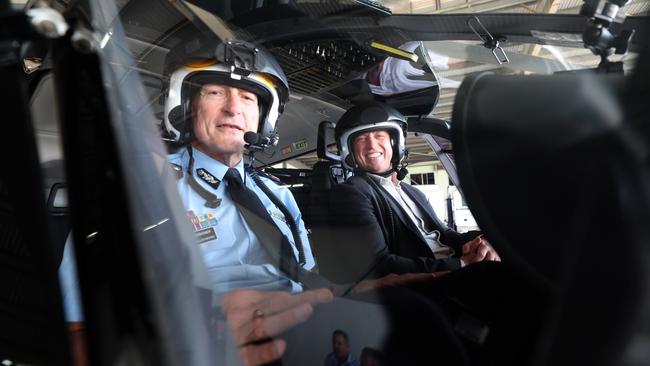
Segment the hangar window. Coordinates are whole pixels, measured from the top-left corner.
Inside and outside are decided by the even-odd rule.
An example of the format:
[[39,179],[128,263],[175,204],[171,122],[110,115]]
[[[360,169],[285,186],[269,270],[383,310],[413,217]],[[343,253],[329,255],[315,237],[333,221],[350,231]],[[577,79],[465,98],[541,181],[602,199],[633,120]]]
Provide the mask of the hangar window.
[[411,183],[415,185],[428,185],[435,184],[435,176],[433,172],[429,173],[415,173],[410,175]]

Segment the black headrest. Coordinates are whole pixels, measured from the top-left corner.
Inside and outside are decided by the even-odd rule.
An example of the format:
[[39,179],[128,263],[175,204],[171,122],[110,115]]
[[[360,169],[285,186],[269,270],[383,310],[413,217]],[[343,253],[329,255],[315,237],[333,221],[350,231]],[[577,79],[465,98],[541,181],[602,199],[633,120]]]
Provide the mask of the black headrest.
[[558,287],[563,295],[552,310],[543,357],[551,364],[608,364],[616,362],[640,314],[638,305],[647,294],[649,226],[637,218],[650,217],[650,167],[648,163],[649,135],[642,138],[624,109],[625,81],[622,76],[607,76],[592,74],[572,74],[549,76],[501,76],[481,74],[464,80],[456,97],[452,121],[452,136],[460,181],[469,204],[480,226],[500,252],[505,261],[520,264],[525,273],[545,279]]
[[334,132],[335,124],[329,121],[322,121],[319,125],[318,129],[317,146],[317,155],[319,159],[334,161],[340,161],[340,156],[328,150],[328,143],[331,144],[335,143],[334,136]]
[[[567,249],[566,237],[576,218],[585,208],[580,192],[587,195],[587,189],[596,189],[603,180],[603,169],[607,168],[603,151],[623,153],[625,141],[617,141],[619,131],[624,128],[622,108],[617,101],[616,92],[620,93],[623,84],[621,78],[598,78],[587,75],[539,76],[501,76],[482,74],[465,80],[458,93],[453,112],[452,132],[454,149],[458,160],[458,171],[464,190],[483,229],[492,231],[491,236],[501,238],[500,242],[509,246],[501,250],[512,250],[552,279],[558,266],[557,254]],[[596,181],[584,181],[587,176]]]
[[313,167],[312,180],[312,189],[314,192],[329,191],[332,187],[336,183],[332,177],[331,172],[331,167],[332,163],[327,161],[320,161],[315,163]]

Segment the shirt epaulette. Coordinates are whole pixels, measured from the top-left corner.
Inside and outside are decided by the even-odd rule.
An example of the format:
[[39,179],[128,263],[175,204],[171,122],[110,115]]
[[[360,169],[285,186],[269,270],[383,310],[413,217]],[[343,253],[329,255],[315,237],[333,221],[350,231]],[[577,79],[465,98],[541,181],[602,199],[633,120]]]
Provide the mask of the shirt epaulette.
[[249,173],[254,174],[266,178],[270,180],[274,183],[280,185],[282,185],[282,183],[280,179],[270,174],[260,170],[254,170]]

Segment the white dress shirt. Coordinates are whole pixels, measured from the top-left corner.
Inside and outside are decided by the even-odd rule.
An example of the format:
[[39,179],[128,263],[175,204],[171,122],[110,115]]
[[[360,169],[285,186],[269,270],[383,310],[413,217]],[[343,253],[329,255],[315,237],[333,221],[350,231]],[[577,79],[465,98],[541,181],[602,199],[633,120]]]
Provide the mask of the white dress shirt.
[[453,255],[453,249],[445,245],[440,242],[440,231],[426,227],[426,222],[423,218],[424,214],[413,200],[401,189],[399,181],[394,182],[390,177],[386,178],[378,175],[370,174],[370,176],[376,180],[403,208],[422,235],[433,253],[435,258],[439,259],[444,258],[448,258]]

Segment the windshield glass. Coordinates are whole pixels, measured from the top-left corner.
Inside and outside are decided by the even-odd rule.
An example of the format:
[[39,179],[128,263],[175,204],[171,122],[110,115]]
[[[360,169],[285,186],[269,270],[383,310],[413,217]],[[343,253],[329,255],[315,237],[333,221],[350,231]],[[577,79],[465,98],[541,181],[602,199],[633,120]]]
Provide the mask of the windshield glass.
[[[500,12],[501,13],[546,14],[579,14],[581,6],[585,3],[581,0],[549,0],[539,1],[519,0],[515,1],[507,0],[468,1],[464,0],[438,0],[433,2],[424,0],[387,0],[381,1],[382,5],[387,6],[394,14],[447,14]],[[650,3],[646,0],[631,0],[622,9],[627,15],[646,15],[650,9]]]
[[[336,120],[349,105],[349,97],[336,92],[336,87],[346,80],[362,77],[368,68],[360,56],[357,61],[352,54],[344,56],[349,58],[345,63],[327,65],[328,59],[324,54],[347,47],[357,52],[367,39],[384,37],[382,27],[367,31],[361,39],[333,42],[283,40],[267,41],[263,32],[274,24],[283,28],[282,15],[262,19],[264,26],[248,23],[245,8],[228,10],[208,7],[204,10],[187,3],[183,12],[168,6],[148,6],[145,13],[157,13],[159,17],[142,19],[136,5],[125,2],[124,16],[130,17],[125,24],[128,37],[128,45],[137,61],[137,67],[142,73],[154,112],[159,116],[163,115],[162,106],[154,100],[160,97],[159,85],[167,78],[162,69],[166,52],[183,38],[191,22],[199,33],[212,33],[215,38],[232,36],[235,31],[245,33],[254,40],[266,42],[271,51],[279,60],[288,78],[294,102],[287,104],[287,111],[280,118],[278,125],[280,142],[258,158],[262,163],[269,164],[307,154],[300,161],[310,167],[315,161],[317,120]],[[574,34],[531,30],[541,44],[524,43],[510,40],[506,35],[495,52],[483,46],[481,39],[466,26],[467,38],[476,40],[455,40],[452,35],[446,40],[424,42],[424,46],[433,59],[433,68],[440,79],[440,94],[437,106],[429,113],[433,117],[450,120],[455,91],[465,77],[479,72],[490,71],[500,74],[548,74],[561,71],[595,68],[601,59],[583,47],[580,34]],[[612,55],[611,61],[625,61],[624,67],[628,73],[634,66],[637,53],[633,50],[624,55]],[[644,15],[647,9],[636,5],[648,6],[649,1],[631,1],[625,9],[628,15]],[[297,2],[296,7],[305,13],[305,17],[316,20],[318,16],[317,7]],[[384,2],[387,7],[408,6],[418,9],[417,2]],[[304,122],[298,127],[283,120],[302,118]],[[391,46],[400,47],[418,38],[407,38]],[[377,53],[367,64],[376,63],[386,55]],[[481,13],[478,9],[469,8],[462,12]],[[562,6],[575,7],[579,5],[562,2]],[[413,13],[429,13],[422,9]],[[475,28],[480,28],[482,24],[473,23]],[[505,55],[508,63],[501,63]],[[323,58],[323,64],[314,56]],[[229,23],[219,19],[232,19]],[[330,103],[321,103],[324,98]],[[511,7],[504,10],[510,13]],[[251,9],[256,14],[262,13]]]
[[[281,357],[286,365],[398,365],[413,359],[430,365],[432,347],[440,364],[529,364],[543,332],[551,285],[504,245],[492,244],[507,237],[497,230],[488,235],[469,201],[462,182],[457,171],[455,144],[467,136],[453,135],[466,123],[455,104],[462,96],[463,82],[487,75],[510,77],[562,75],[592,75],[603,59],[583,46],[582,35],[586,19],[577,16],[582,1],[256,1],[91,1],[55,3],[68,18],[78,20],[72,52],[98,56],[102,90],[106,105],[101,134],[111,144],[105,155],[120,168],[105,174],[120,180],[132,239],[146,298],[146,337],[123,341],[143,354],[160,351],[168,364],[262,364]],[[635,72],[643,41],[631,38],[628,52],[608,57],[617,76],[603,95],[620,91],[622,77]],[[516,95],[507,94],[509,99],[485,101],[483,115],[520,104]],[[629,16],[647,15],[650,0],[631,0],[622,10]],[[75,322],[97,317],[86,295]],[[536,105],[535,111],[576,109],[571,98],[552,106]],[[67,132],[36,126],[41,138],[58,139]],[[624,114],[593,113],[607,122]],[[514,218],[525,217],[525,210],[506,213]],[[90,337],[101,337],[102,329],[90,328]],[[137,315],[117,313],[127,323]],[[74,144],[63,139],[63,152]],[[526,141],[515,134],[506,141]],[[647,24],[646,17],[629,24]],[[496,165],[495,182],[503,171]],[[70,159],[57,149],[58,159]],[[561,91],[550,88],[545,96]]]

